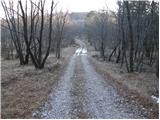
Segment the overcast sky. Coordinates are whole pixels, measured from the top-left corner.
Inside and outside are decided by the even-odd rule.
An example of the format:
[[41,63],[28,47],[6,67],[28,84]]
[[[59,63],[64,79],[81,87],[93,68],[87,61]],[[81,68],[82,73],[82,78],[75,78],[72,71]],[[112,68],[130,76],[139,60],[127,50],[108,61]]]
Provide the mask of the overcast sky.
[[[58,8],[56,9],[62,9],[64,11],[68,10],[70,12],[88,12],[92,10],[97,10],[101,9],[106,8],[107,5],[108,7],[108,9],[113,10],[115,11],[117,7],[116,1],[118,0],[55,0],[55,2],[58,2]],[[50,10],[50,8],[51,0],[46,0],[46,8]],[[0,3],[0,16],[3,17],[4,17],[4,13],[1,5]],[[15,4],[16,4],[18,0],[13,0]],[[22,0],[22,3],[25,4],[25,1],[27,0]],[[9,0],[5,0],[5,1],[7,4]],[[35,0],[33,1],[37,1],[39,0]],[[16,7],[15,8],[16,10]]]
[[59,3],[59,7],[62,7],[63,9],[67,9],[71,12],[88,12],[92,10],[97,10],[101,9],[105,7],[106,9],[106,5],[107,5],[109,9],[114,10],[116,10],[116,1],[118,0],[57,0]]

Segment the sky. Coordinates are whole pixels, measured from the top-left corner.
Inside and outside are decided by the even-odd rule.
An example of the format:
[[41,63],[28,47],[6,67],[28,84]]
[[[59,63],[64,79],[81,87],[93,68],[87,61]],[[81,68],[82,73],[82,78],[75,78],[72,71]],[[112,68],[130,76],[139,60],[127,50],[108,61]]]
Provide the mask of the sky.
[[[62,11],[64,11],[68,10],[70,12],[88,12],[92,10],[98,10],[108,7],[108,9],[113,10],[115,11],[117,7],[116,2],[118,0],[56,0],[54,1],[59,3],[58,4],[57,8],[58,10],[62,9]],[[46,0],[46,8],[50,9],[51,0]],[[4,17],[4,13],[1,4],[0,7],[0,17]],[[25,4],[25,1],[27,0],[22,0],[22,3]],[[18,0],[12,0],[16,3],[17,3]],[[11,0],[5,0],[6,3],[9,3],[7,2]],[[33,1],[37,1],[39,0],[35,0]]]
[[71,12],[88,12],[92,10],[98,10],[103,8],[107,8],[105,7],[108,6],[108,8],[112,10],[116,10],[117,4],[116,6],[116,1],[118,0],[57,0],[59,3],[59,7],[62,7],[64,10],[67,9]]

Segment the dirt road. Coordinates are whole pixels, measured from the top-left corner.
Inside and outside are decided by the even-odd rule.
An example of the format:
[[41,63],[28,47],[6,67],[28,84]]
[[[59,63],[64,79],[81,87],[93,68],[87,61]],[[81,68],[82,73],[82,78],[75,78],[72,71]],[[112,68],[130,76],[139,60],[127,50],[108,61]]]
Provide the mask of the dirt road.
[[127,103],[123,97],[119,96],[114,88],[108,84],[107,83],[94,69],[93,67],[88,60],[87,51],[84,47],[81,48],[77,49],[75,53],[72,57],[65,71],[64,76],[62,76],[60,80],[55,84],[51,93],[49,97],[49,99],[41,109],[41,112],[34,113],[34,115],[38,113],[41,118],[96,118],[116,118],[114,119],[123,118],[144,118],[143,114],[137,105]]

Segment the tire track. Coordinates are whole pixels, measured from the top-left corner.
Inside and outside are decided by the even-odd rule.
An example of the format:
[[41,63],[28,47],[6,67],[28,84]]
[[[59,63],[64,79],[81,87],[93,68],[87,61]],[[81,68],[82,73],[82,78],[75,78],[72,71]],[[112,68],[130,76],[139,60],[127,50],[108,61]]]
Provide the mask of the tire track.
[[126,118],[131,119],[144,118],[143,114],[138,107],[139,106],[132,105],[124,101],[126,100],[119,96],[113,87],[107,84],[107,82],[98,74],[96,72],[93,67],[89,62],[87,56],[82,56],[81,58],[83,66],[84,72],[85,70],[85,75],[84,75],[86,80],[85,89],[86,92],[85,93],[87,97],[86,99],[88,99],[87,105],[85,109],[89,109],[87,110],[92,112],[91,118],[111,119],[121,119],[123,118],[128,119]]
[[[68,65],[66,70],[64,74],[64,76],[62,76],[60,81],[58,81],[58,84],[54,86],[53,92],[52,93],[49,98],[50,98],[48,102],[46,102],[41,114],[41,118],[45,118],[47,119],[52,118],[61,119],[66,118],[71,118],[70,114],[71,108],[71,101],[72,101],[70,97],[71,96],[70,93],[72,86],[73,80],[72,76],[73,78],[75,67],[75,60],[76,56],[74,55],[71,59],[69,65]],[[50,108],[50,109],[47,108],[51,107]]]
[[86,83],[84,76],[84,70],[83,70],[81,61],[80,56],[77,56],[76,61],[75,72],[74,76],[73,80],[74,79],[72,84],[73,84],[71,91],[72,108],[71,114],[71,118],[76,119],[85,119],[89,118],[89,116],[87,112],[84,108],[86,108],[83,106],[86,106],[86,99],[85,99],[86,97],[84,96],[85,94],[84,95],[85,91],[84,87],[85,85],[85,81]]
[[45,105],[42,109],[41,116],[41,118],[63,119],[64,118],[66,119],[71,118],[75,119],[80,118],[80,119],[95,118],[113,119],[126,118],[137,118],[144,118],[143,114],[140,110],[138,106],[127,103],[122,97],[118,95],[116,91],[112,86],[108,85],[106,81],[98,74],[96,72],[93,67],[89,62],[88,60],[87,53],[86,55],[87,50],[83,48],[79,48],[75,54],[74,54],[69,63],[64,74],[58,82],[58,83],[54,85],[53,91],[50,96],[50,99]]

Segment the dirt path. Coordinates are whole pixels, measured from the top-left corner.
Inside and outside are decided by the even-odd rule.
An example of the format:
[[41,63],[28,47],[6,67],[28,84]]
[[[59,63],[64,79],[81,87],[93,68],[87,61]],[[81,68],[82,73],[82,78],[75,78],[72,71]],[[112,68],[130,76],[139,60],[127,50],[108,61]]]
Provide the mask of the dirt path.
[[83,48],[79,48],[71,59],[68,65],[64,74],[58,82],[58,83],[54,85],[53,91],[50,96],[50,98],[45,104],[42,108],[42,112],[39,113],[42,119],[43,118],[77,118],[116,118],[114,119],[123,118],[144,118],[143,114],[140,110],[138,106],[127,103],[123,98],[119,96],[115,90],[111,86],[107,84],[105,80],[97,73],[96,72],[93,67],[88,60],[87,55],[87,50]]

